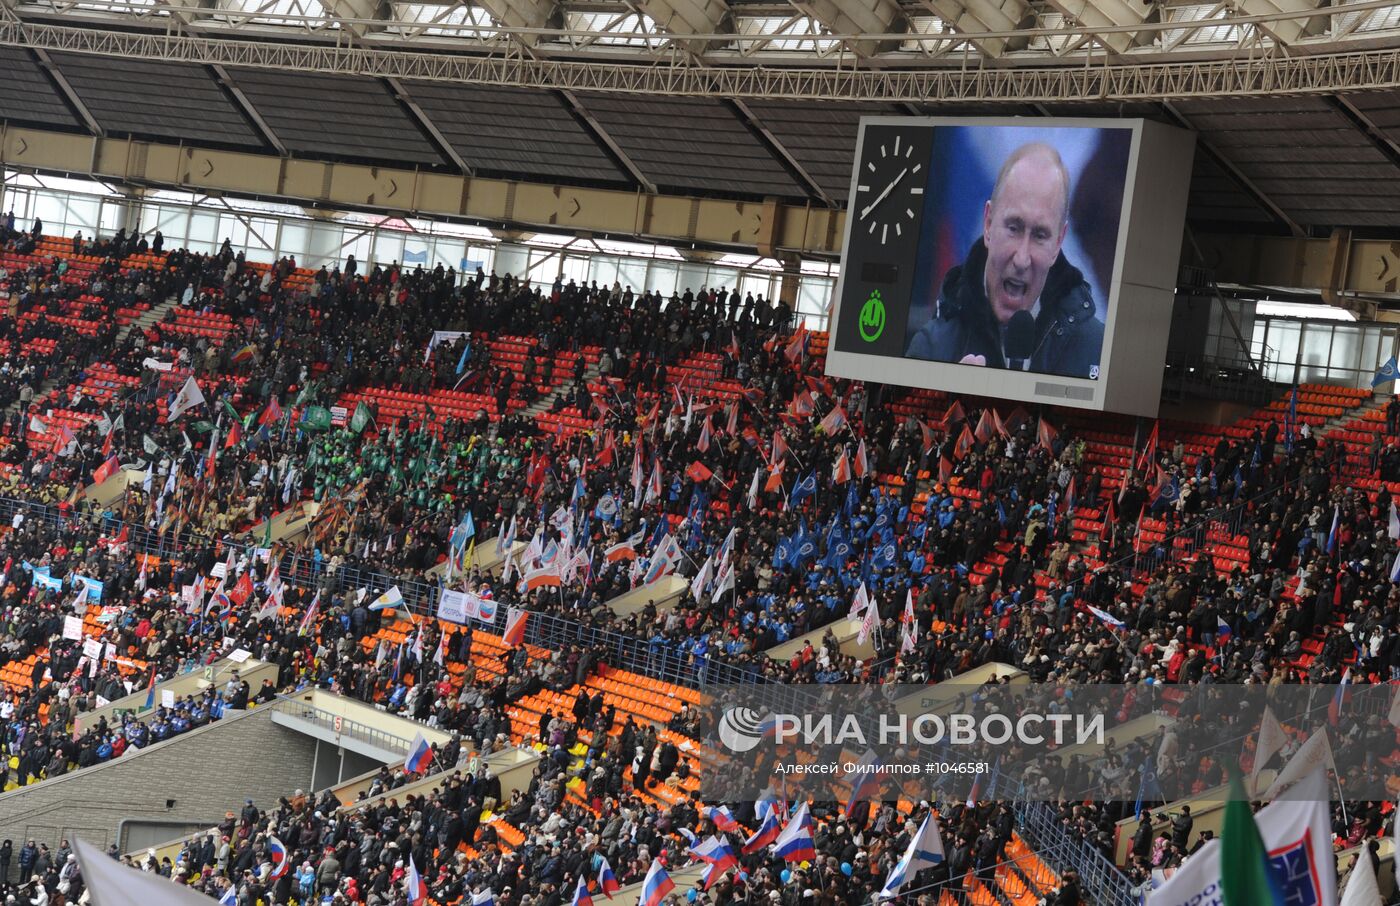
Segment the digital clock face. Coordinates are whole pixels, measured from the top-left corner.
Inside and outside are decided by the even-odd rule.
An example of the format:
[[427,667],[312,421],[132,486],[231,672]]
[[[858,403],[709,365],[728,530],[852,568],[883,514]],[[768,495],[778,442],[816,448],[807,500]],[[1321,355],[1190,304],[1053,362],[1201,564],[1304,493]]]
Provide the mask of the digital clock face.
[[927,149],[919,154],[915,130],[887,130],[882,134],[867,137],[855,192],[849,208],[856,219],[855,230],[882,246],[914,233],[918,224],[928,170]]

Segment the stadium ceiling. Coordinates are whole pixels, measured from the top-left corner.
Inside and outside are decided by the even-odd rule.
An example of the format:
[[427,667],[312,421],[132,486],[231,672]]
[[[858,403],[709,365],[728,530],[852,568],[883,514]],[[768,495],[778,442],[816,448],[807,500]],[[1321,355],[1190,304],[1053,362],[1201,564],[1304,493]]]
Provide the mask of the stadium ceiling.
[[743,98],[810,98],[893,101],[977,101],[1132,100],[1318,93],[1400,85],[1400,4],[1389,0],[1225,0],[1216,3],[1173,0],[658,0],[480,0],[442,3],[417,0],[0,0],[0,44],[52,51],[339,74],[581,90]]

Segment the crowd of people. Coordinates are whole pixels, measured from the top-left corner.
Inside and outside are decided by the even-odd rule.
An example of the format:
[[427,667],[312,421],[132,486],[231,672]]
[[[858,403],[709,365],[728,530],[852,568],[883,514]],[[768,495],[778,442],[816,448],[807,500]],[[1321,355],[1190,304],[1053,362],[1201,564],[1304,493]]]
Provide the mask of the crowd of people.
[[[1335,682],[1349,665],[1353,682],[1390,681],[1398,661],[1388,491],[1371,498],[1342,479],[1367,467],[1327,440],[1273,426],[1199,450],[1165,437],[1141,445],[1121,488],[1088,453],[1074,421],[941,400],[937,409],[897,416],[898,389],[825,377],[818,347],[785,304],[720,290],[635,293],[632,289],[347,262],[298,281],[292,259],[260,269],[226,245],[212,256],[172,251],[158,265],[131,264],[125,256],[164,245],[127,234],[82,245],[105,262],[83,282],[68,281],[61,256],[10,267],[0,280],[12,303],[0,331],[24,340],[18,317],[88,294],[109,302],[93,316],[106,326],[115,306],[174,304],[167,318],[146,331],[105,328],[98,341],[40,317],[23,329],[53,334],[57,352],[44,362],[11,358],[0,370],[20,385],[4,435],[5,495],[51,507],[4,535],[3,646],[12,663],[36,655],[32,688],[9,690],[7,747],[21,784],[148,741],[156,727],[212,719],[227,695],[133,726],[70,727],[84,709],[210,660],[229,640],[280,667],[275,684],[242,700],[315,683],[453,730],[476,751],[510,733],[505,708],[530,687],[569,689],[614,653],[560,643],[549,661],[512,657],[495,673],[451,680],[436,663],[367,645],[382,620],[351,583],[368,574],[410,589],[457,549],[509,530],[584,558],[555,585],[529,590],[465,566],[464,586],[528,610],[641,640],[670,673],[703,682],[720,663],[778,683],[937,682],[1000,661],[1043,681],[1125,683]],[[589,737],[584,803],[562,793],[574,760],[554,757],[518,802],[497,804],[529,842],[502,856],[482,822],[472,858],[454,848],[486,802],[471,772],[426,798],[345,813],[312,796],[247,810],[220,832],[229,845],[191,847],[181,866],[155,866],[219,895],[228,880],[251,905],[269,886],[258,879],[271,835],[289,846],[296,868],[270,886],[275,903],[329,893],[352,902],[395,903],[409,853],[439,902],[488,887],[507,902],[562,903],[576,877],[606,858],[624,883],[644,875],[653,857],[684,860],[683,829],[709,833],[699,802],[667,809],[633,787],[635,755],[615,714],[591,712],[538,733],[550,751]],[[920,818],[880,808],[851,817],[818,809],[819,859],[796,870],[759,853],[707,895],[719,902],[854,901],[877,890]],[[475,417],[351,411],[340,425],[319,414],[364,388],[470,393]],[[84,577],[102,583],[103,603],[119,608],[103,632],[115,658],[92,666],[59,632]],[[945,835],[975,875],[1005,852],[1002,811],[988,804],[944,814]],[[658,560],[690,579],[707,564],[711,573],[675,604],[617,618],[604,602],[637,585]],[[874,604],[880,655],[862,660],[844,652],[832,631],[863,586]],[[254,587],[221,610],[190,606],[179,590],[200,582],[232,553],[227,588],[246,572]],[[1098,843],[1132,808],[1131,792],[1113,802],[1065,807],[1063,826]],[[101,509],[75,494],[112,457],[145,473],[119,501]],[[252,529],[301,500],[321,505],[305,537],[266,545]],[[276,608],[258,545],[311,565],[306,583],[287,582]],[[1040,781],[1059,791],[1133,785],[1104,763],[1091,778],[1051,765]],[[1134,848],[1130,876],[1174,865],[1199,839]],[[180,331],[179,310],[227,314],[234,327],[221,341]],[[78,391],[94,364],[114,367],[133,388],[108,400]],[[1207,536],[1222,529],[1249,550],[1248,564],[1219,572]],[[554,432],[521,412],[536,401],[589,423],[586,431]],[[533,364],[522,371],[492,354],[491,337],[528,336]],[[1183,739],[1166,772],[1219,781]],[[1340,840],[1374,835],[1377,811],[1353,804]],[[470,626],[442,639],[447,663],[469,663]],[[188,376],[196,380],[205,403],[168,419]],[[70,435],[44,424],[51,409],[92,416]],[[147,568],[125,524],[171,553]],[[21,254],[43,230],[0,229],[7,250]],[[765,652],[811,632],[819,639],[780,661]],[[640,743],[647,774],[665,742]],[[48,593],[32,583],[36,568],[62,588]],[[719,370],[689,377],[702,355]],[[1085,520],[1099,526],[1084,543],[1074,533]],[[630,542],[637,559],[603,556]],[[434,330],[461,334],[429,349]],[[914,625],[900,619],[912,588]],[[421,650],[441,642],[428,622]],[[1301,643],[1324,641],[1309,662]]]

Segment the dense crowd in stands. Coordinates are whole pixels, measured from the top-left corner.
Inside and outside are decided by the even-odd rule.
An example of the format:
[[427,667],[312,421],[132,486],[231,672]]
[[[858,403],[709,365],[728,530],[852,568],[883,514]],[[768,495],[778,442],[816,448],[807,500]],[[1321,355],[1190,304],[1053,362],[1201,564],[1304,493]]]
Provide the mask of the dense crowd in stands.
[[[354,567],[410,586],[459,548],[463,524],[475,526],[470,549],[512,526],[536,547],[505,581],[466,567],[461,584],[498,602],[647,640],[652,652],[699,682],[720,662],[787,683],[936,682],[997,661],[1023,669],[1036,681],[1153,683],[1335,682],[1349,665],[1351,682],[1390,681],[1399,667],[1389,490],[1369,495],[1348,479],[1375,475],[1394,449],[1393,430],[1369,459],[1280,419],[1206,446],[1144,431],[1125,471],[1090,461],[1086,423],[935,398],[911,413],[896,389],[825,377],[820,344],[784,305],[712,288],[670,295],[421,268],[345,266],[306,274],[290,258],[259,268],[229,248],[198,256],[126,232],[39,257],[42,224],[0,226],[9,313],[1,319],[0,403],[11,403],[3,438],[4,494],[53,507],[59,518],[21,517],[1,540],[3,654],[29,681],[7,687],[3,751],[17,759],[6,779],[19,785],[108,759],[282,690],[318,684],[456,732],[461,750],[481,751],[512,731],[506,708],[532,688],[572,689],[611,653],[580,643],[534,658],[522,650],[481,675],[470,659],[472,629],[424,622],[416,655],[372,643],[384,616],[342,578]],[[713,831],[698,802],[669,805],[636,789],[638,772],[659,784],[688,761],[646,727],[590,704],[536,734],[552,757],[518,801],[492,803],[526,840],[503,851],[484,812],[490,779],[462,773],[430,796],[348,812],[305,794],[231,815],[216,840],[189,846],[180,866],[151,865],[219,896],[230,880],[243,904],[333,895],[348,903],[399,904],[409,855],[440,904],[490,888],[499,903],[560,904],[605,857],[623,884],[642,879],[654,857],[685,862],[685,831]],[[757,852],[705,895],[718,903],[860,902],[877,890],[923,815],[876,806],[847,816],[832,806],[815,810],[819,858],[799,869]],[[83,724],[82,712],[208,661],[233,643],[280,668],[263,690],[232,687],[125,726]],[[1010,810],[989,802],[941,812],[950,859],[910,898],[935,903],[939,878],[991,877],[1013,837]],[[1109,849],[1111,828],[1132,806],[1082,803],[1082,791],[1123,782],[1113,759],[1101,766],[1050,765],[1032,781],[1062,795],[1064,827]],[[314,581],[287,585],[275,603],[254,527],[302,500],[321,505],[308,534],[270,551],[313,561]],[[880,656],[858,661],[831,634],[782,662],[765,651],[846,618],[862,584],[876,607]],[[709,571],[678,603],[617,618],[604,602],[636,586],[659,559],[687,578]],[[95,665],[61,635],[64,615],[88,610],[83,577],[102,582],[102,603],[116,608],[96,630],[114,657]],[[1134,880],[1178,862],[1199,838],[1147,831],[1126,869]],[[145,472],[118,501],[101,508],[77,493],[113,458]],[[1159,769],[1215,787],[1224,773],[1180,739]],[[582,558],[554,584],[530,590],[516,584],[551,546]],[[1354,802],[1337,839],[1357,843],[1380,831],[1381,809]],[[294,869],[270,886],[258,879],[273,834],[291,849]],[[55,895],[70,879],[64,852],[43,866],[15,864]],[[168,305],[169,312],[150,328],[118,328],[114,311]],[[583,797],[565,795],[572,746],[587,738]],[[166,556],[141,559],[122,521],[158,533]],[[166,417],[192,375],[206,402],[175,419]],[[1247,553],[1224,569],[1210,554],[1221,529]],[[84,299],[95,334],[50,318]],[[229,604],[211,608],[214,565],[228,562]],[[523,363],[503,358],[493,339],[527,337]],[[711,732],[703,723],[675,728],[698,742]],[[603,556],[633,538],[637,559]],[[751,803],[734,811],[746,828],[758,825]],[[52,353],[26,354],[35,338],[53,340]],[[912,587],[915,624],[899,619]],[[251,592],[233,593],[244,572],[257,580]],[[1079,902],[1071,879],[1057,902]],[[180,589],[201,588],[193,610]],[[35,571],[61,586],[46,594]],[[435,330],[457,337],[430,348]],[[893,656],[905,631],[913,649]]]

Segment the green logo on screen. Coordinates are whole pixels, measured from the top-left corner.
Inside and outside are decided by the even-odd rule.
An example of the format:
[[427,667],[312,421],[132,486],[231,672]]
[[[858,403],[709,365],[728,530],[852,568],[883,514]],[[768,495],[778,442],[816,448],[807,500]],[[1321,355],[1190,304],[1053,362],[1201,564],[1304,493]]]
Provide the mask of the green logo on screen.
[[859,317],[859,329],[862,339],[868,342],[875,342],[881,335],[885,326],[885,308],[878,290],[874,290],[863,305]]

